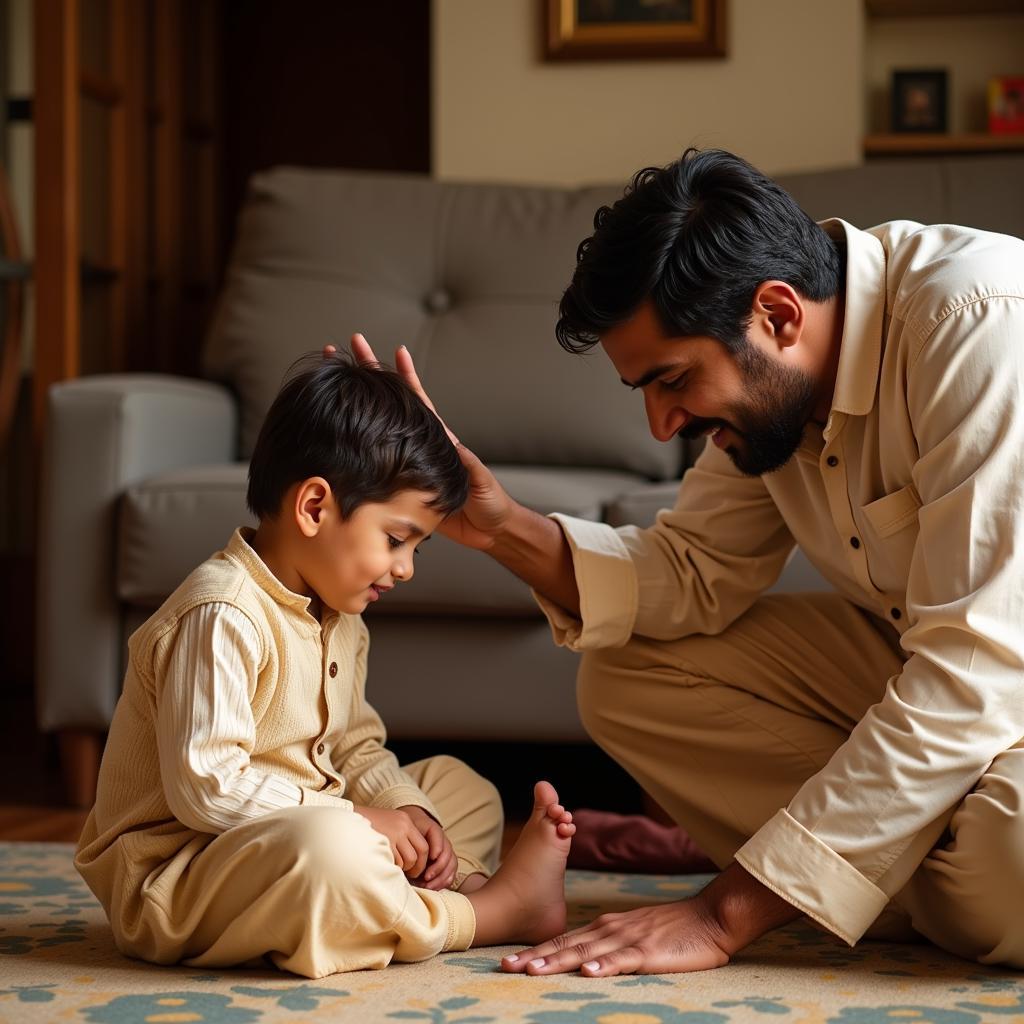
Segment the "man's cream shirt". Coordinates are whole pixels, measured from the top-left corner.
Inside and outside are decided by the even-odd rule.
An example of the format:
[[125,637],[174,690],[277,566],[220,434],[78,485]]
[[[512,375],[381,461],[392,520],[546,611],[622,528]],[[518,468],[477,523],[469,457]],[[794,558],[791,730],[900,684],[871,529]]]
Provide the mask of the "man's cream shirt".
[[831,760],[737,852],[737,860],[764,883],[852,944],[858,939],[935,844],[957,806],[997,754],[1024,738],[1024,241],[954,226],[897,221],[864,231],[834,219],[822,224],[835,237],[845,237],[848,259],[841,355],[831,411],[824,428],[810,423],[795,457],[781,469],[759,478],[742,476],[725,454],[710,444],[686,476],[674,508],[662,512],[652,529],[611,527],[557,515],[572,550],[581,603],[580,620],[538,596],[558,642],[578,650],[624,645],[632,634],[667,640],[724,630],[777,579],[795,543],[838,592],[898,629],[907,661]]

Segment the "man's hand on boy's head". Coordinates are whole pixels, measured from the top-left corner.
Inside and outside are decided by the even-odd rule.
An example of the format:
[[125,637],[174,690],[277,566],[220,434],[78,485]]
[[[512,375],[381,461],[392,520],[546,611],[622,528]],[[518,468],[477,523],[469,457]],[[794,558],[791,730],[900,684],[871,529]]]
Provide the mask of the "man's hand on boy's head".
[[449,889],[454,881],[458,865],[452,845],[440,824],[421,807],[414,805],[407,805],[400,809],[408,814],[428,844],[428,861],[425,869],[420,876],[410,875],[410,879],[415,886],[432,890]]
[[[492,473],[476,455],[464,446],[447,426],[442,417],[438,417],[456,448],[470,478],[470,496],[462,509],[447,518],[439,528],[439,532],[463,545],[480,550],[488,550],[505,528],[514,509],[514,504]],[[403,345],[396,352],[396,369],[429,409],[437,415],[437,411],[418,378],[411,354]],[[351,352],[360,365],[373,365],[379,362],[363,334],[354,334],[351,340]],[[324,349],[324,357],[328,358],[337,350],[329,344]]]

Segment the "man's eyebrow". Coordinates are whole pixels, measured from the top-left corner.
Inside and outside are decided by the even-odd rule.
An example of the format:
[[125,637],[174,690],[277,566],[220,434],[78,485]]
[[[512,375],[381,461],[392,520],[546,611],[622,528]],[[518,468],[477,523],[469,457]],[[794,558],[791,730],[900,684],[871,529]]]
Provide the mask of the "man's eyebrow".
[[633,389],[640,389],[644,387],[667,372],[673,371],[679,368],[681,364],[675,363],[671,364],[663,364],[655,367],[646,372],[641,378],[634,383],[620,377],[621,382],[625,385]]

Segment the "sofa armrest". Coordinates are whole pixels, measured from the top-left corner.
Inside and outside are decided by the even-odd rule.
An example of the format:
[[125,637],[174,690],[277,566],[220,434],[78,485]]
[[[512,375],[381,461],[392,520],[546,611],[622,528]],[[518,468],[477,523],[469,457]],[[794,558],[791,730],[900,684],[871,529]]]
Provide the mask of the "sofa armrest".
[[48,396],[48,422],[41,476],[37,584],[37,710],[41,728],[107,728],[119,693],[123,636],[114,580],[117,502],[126,487],[154,474],[177,467],[231,461],[236,453],[237,413],[235,400],[225,388],[206,382],[168,376],[124,374],[89,377],[53,385]]

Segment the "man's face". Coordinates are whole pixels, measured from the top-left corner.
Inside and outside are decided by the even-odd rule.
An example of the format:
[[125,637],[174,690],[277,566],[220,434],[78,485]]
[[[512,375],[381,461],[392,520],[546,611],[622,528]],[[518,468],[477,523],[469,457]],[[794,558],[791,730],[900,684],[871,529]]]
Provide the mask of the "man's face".
[[814,407],[816,381],[806,372],[789,365],[751,340],[735,355],[717,340],[709,337],[667,338],[651,303],[645,303],[630,319],[605,333],[600,342],[625,385],[642,390],[651,432],[656,439],[666,442],[678,435],[691,440],[710,434],[714,443],[725,451],[740,471],[754,477],[782,467],[795,453]]

